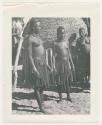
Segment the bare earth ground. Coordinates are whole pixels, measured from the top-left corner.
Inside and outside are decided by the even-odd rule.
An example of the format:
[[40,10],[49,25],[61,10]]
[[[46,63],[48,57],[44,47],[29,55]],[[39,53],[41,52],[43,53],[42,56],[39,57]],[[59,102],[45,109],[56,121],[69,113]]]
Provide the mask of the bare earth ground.
[[[90,112],[90,91],[88,90],[83,90],[85,91],[73,92],[71,94],[72,102],[67,101],[66,99],[66,95],[67,94],[63,93],[63,100],[60,102],[57,101],[59,100],[57,92],[49,91],[44,91],[44,106],[46,110],[49,114],[89,114]],[[14,114],[44,114],[39,111],[39,108],[34,96],[34,91],[31,89],[23,89],[17,88],[16,92],[14,93],[13,94],[12,109]]]

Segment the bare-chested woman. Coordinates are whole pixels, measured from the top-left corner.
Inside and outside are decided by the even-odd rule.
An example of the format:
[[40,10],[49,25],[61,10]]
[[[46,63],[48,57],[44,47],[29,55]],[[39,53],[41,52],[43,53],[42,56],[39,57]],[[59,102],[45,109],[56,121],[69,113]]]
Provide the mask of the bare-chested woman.
[[68,42],[65,36],[65,31],[64,27],[60,26],[59,27],[57,30],[57,39],[54,43],[54,47],[53,48],[55,49],[53,49],[55,57],[55,64],[54,69],[56,72],[56,81],[58,85],[59,94],[60,98],[61,101],[62,97],[62,93],[61,91],[63,88],[65,92],[66,90],[67,96],[67,100],[71,101],[70,95],[71,79],[71,66],[74,70],[74,66],[71,55],[69,48]]
[[30,62],[32,68],[31,83],[33,84],[34,88],[37,101],[39,105],[40,111],[44,113],[46,113],[43,107],[42,102],[42,95],[43,89],[49,86],[48,83],[48,79],[47,66],[45,56],[45,50],[43,46],[43,42],[40,37],[39,35],[40,27],[41,29],[40,24],[40,22],[39,22],[33,18],[30,21],[30,26],[31,30],[29,31],[31,31],[29,35],[28,42],[28,54]]

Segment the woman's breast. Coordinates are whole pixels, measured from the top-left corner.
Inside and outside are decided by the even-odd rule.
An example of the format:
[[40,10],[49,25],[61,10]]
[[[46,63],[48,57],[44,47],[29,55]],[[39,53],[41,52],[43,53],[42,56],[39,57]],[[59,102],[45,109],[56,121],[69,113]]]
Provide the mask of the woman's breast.
[[39,47],[33,47],[33,56],[36,57],[42,57],[43,56],[45,51],[43,46],[41,45],[37,46]]
[[57,56],[62,58],[68,56],[68,52],[67,48],[61,47],[56,49]]

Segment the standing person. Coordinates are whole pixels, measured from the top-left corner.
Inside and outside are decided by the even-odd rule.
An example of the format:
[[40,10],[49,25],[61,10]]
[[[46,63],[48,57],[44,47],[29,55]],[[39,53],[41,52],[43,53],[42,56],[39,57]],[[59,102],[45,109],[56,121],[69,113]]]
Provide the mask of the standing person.
[[49,87],[48,75],[46,62],[45,55],[45,50],[43,46],[43,42],[40,37],[39,34],[41,26],[40,28],[40,22],[39,22],[33,18],[30,21],[30,30],[28,40],[28,54],[30,62],[31,68],[32,68],[31,73],[31,83],[33,84],[36,97],[39,107],[41,112],[46,113],[42,104],[43,99],[42,98],[43,90],[48,87]]
[[67,100],[71,101],[70,93],[71,83],[72,79],[71,81],[71,68],[75,69],[74,68],[74,66],[71,55],[69,48],[68,42],[65,36],[65,31],[64,27],[60,26],[59,26],[57,30],[57,39],[54,43],[53,52],[54,50],[55,64],[54,69],[56,72],[56,81],[58,86],[58,90],[60,98],[61,101],[62,99],[62,89],[64,89],[64,90],[67,94]]
[[79,75],[79,79],[82,85],[83,85],[84,81],[85,83],[89,81],[90,75],[90,42],[88,36],[87,38],[87,33],[86,33],[84,28],[80,28],[79,31],[79,38],[77,40],[77,44],[76,44],[78,55],[78,67]]

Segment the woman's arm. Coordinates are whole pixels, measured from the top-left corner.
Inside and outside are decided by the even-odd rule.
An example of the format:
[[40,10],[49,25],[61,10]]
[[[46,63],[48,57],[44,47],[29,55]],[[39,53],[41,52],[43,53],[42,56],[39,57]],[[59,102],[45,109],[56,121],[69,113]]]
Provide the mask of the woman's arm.
[[[55,51],[54,46],[55,48],[54,43],[55,42],[46,42],[42,45],[44,45],[44,48],[48,50],[49,49],[51,61],[51,67],[48,63],[48,59],[46,62],[47,62],[47,66],[50,71],[52,72],[54,68],[55,70]],[[46,50],[46,57],[48,56],[47,53],[48,54]]]
[[74,64],[72,58],[72,56],[69,49],[68,48],[69,54],[69,58],[72,68],[74,68]]
[[39,75],[39,73],[34,63],[34,61],[32,55],[32,42],[30,40],[28,43],[28,54],[30,61],[31,64],[33,69],[34,73],[38,73],[36,74]]
[[69,58],[71,66],[73,77],[73,81],[76,81],[75,68],[72,58],[70,51],[69,49]]

